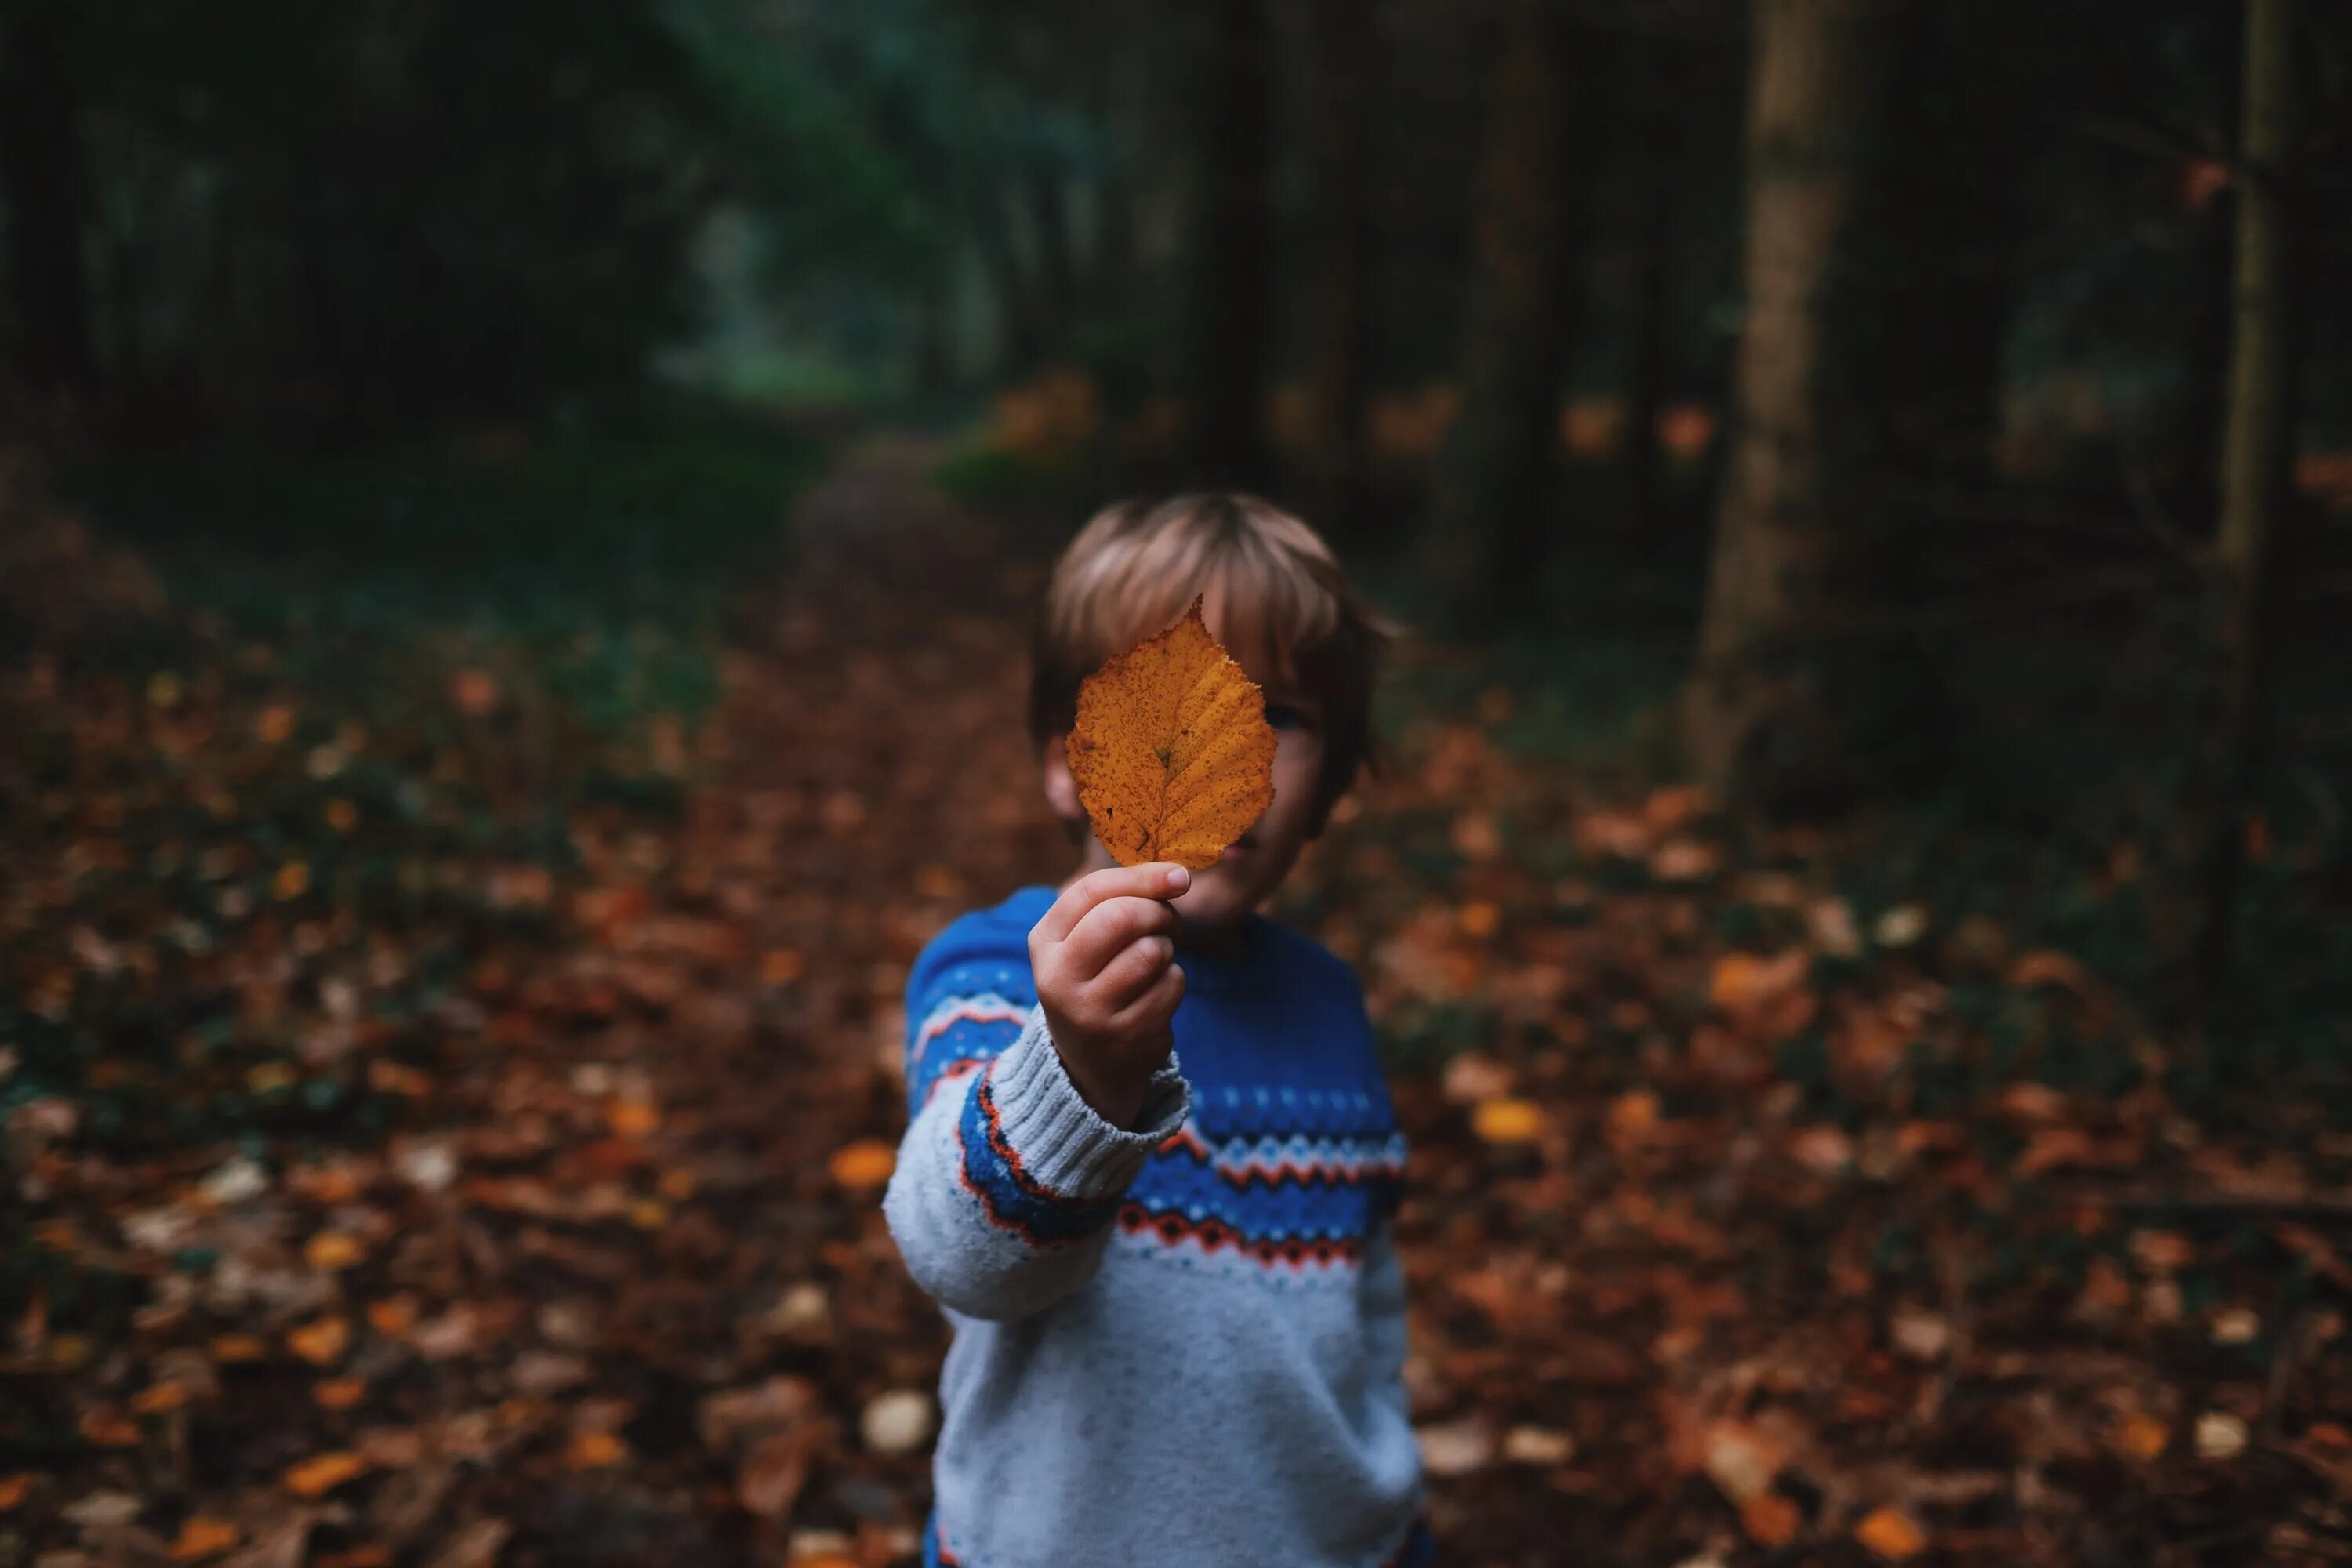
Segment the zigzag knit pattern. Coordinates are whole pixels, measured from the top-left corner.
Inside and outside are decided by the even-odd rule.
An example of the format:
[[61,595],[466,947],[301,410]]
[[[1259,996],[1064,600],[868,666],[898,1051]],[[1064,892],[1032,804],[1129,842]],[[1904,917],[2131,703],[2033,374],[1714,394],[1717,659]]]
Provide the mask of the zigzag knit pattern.
[[[1268,1267],[1354,1261],[1371,1226],[1392,1211],[1408,1151],[1358,1019],[1339,1012],[1289,1037],[1282,1060],[1255,1063],[1213,1038],[1189,1040],[1179,1011],[1179,1052],[1193,1095],[1194,1113],[1146,1164],[1122,1204],[1076,1203],[1027,1180],[997,1126],[986,1073],[990,1064],[1016,1038],[1036,1004],[1033,977],[992,953],[958,958],[945,937],[925,956],[940,962],[910,982],[910,994],[929,994],[920,1019],[909,1031],[909,1108],[919,1110],[944,1081],[975,1070],[983,1075],[961,1118],[966,1184],[995,1222],[1042,1246],[1073,1242],[1116,1217],[1123,1236],[1255,1258]],[[1310,949],[1326,980],[1338,962],[1305,938],[1283,931],[1291,959]],[[1312,1013],[1330,999],[1297,993],[1283,999],[1291,1011]],[[1275,1081],[1219,1081],[1221,1075],[1255,1068]]]

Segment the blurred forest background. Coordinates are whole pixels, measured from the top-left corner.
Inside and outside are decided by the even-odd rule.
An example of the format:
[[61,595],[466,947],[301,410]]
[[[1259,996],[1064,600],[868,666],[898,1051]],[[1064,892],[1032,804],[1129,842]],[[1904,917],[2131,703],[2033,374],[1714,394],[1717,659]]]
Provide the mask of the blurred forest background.
[[2352,1364],[2342,1336],[2352,1184],[2352,11],[2292,0],[866,0],[0,3],[0,1110],[13,1202],[0,1209],[0,1563],[904,1562],[916,1551],[939,1331],[879,1230],[905,962],[949,915],[1064,869],[1017,732],[1025,622],[1052,549],[1102,500],[1143,489],[1249,487],[1297,508],[1412,629],[1384,721],[1394,762],[1304,867],[1285,910],[1360,965],[1414,1133],[1415,1394],[1448,1560],[1628,1562],[2323,1563],[2352,1558]]

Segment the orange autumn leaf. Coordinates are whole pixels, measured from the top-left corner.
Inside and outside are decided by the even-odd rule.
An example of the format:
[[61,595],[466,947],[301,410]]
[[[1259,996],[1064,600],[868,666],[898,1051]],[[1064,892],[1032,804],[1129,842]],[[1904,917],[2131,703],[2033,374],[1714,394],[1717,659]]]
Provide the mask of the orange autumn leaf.
[[80,1435],[93,1446],[103,1447],[126,1447],[137,1446],[141,1439],[140,1429],[134,1422],[116,1413],[108,1411],[92,1411],[82,1415],[78,1425]]
[[341,1359],[349,1345],[350,1329],[348,1321],[339,1316],[323,1318],[292,1331],[288,1335],[288,1346],[299,1356],[315,1365],[328,1365]]
[[214,1337],[209,1347],[213,1360],[225,1365],[257,1362],[266,1359],[268,1352],[266,1344],[257,1337],[242,1333],[232,1333]]
[[12,1511],[22,1504],[29,1494],[36,1478],[33,1472],[22,1471],[0,1479],[0,1513]]
[[1779,1039],[1800,1032],[1813,1019],[1815,1000],[1806,986],[1811,957],[1804,949],[1791,949],[1770,960],[1735,951],[1717,959],[1709,980],[1709,1002],[1741,1031]]
[[2161,1456],[2168,1445],[2171,1432],[2166,1423],[2146,1413],[2135,1413],[2125,1419],[2116,1430],[2115,1447],[2125,1457],[2142,1462],[2150,1462]]
[[614,1101],[607,1109],[608,1125],[616,1136],[624,1138],[642,1138],[653,1132],[660,1124],[659,1108],[640,1100],[624,1099]]
[[1780,1547],[1795,1539],[1801,1523],[1801,1516],[1796,1505],[1789,1499],[1776,1492],[1764,1492],[1746,1499],[1740,1503],[1739,1511],[1743,1526],[1751,1539],[1767,1547]]
[[319,1498],[364,1473],[369,1468],[368,1461],[359,1454],[342,1449],[322,1453],[289,1468],[281,1478],[286,1489],[298,1497]]
[[856,1141],[834,1152],[828,1163],[828,1173],[835,1185],[856,1190],[877,1187],[887,1183],[895,1168],[896,1150],[891,1144],[873,1138]]
[[184,1384],[167,1380],[152,1384],[132,1398],[131,1408],[139,1414],[152,1415],[167,1414],[184,1407],[188,1403],[189,1392]]
[[1172,627],[1115,657],[1084,682],[1066,752],[1097,837],[1121,865],[1167,860],[1196,870],[1207,868],[1265,811],[1273,797],[1272,769],[1277,741],[1265,716],[1264,693],[1206,629],[1199,597]]
[[567,1468],[577,1470],[604,1468],[617,1464],[627,1457],[627,1447],[618,1436],[608,1431],[592,1430],[579,1433],[572,1439],[565,1456]]
[[[388,1568],[393,1560],[392,1553],[383,1547],[372,1544],[353,1547],[312,1559],[311,1568]],[[449,1560],[446,1555],[436,1562]]]
[[417,1309],[415,1298],[404,1294],[377,1300],[366,1307],[368,1323],[377,1333],[388,1339],[400,1340],[406,1338],[416,1322]]
[[184,1521],[178,1535],[170,1547],[170,1555],[174,1562],[196,1562],[216,1555],[238,1544],[242,1537],[239,1528],[230,1521],[204,1515],[193,1515]]
[[320,1380],[313,1387],[313,1399],[323,1409],[333,1411],[347,1410],[359,1405],[365,1398],[367,1384],[363,1379],[353,1377]]
[[1878,1509],[1855,1524],[1853,1532],[1856,1541],[1879,1558],[1888,1561],[1905,1561],[1924,1552],[1928,1544],[1923,1530],[1906,1512],[1890,1506]]
[[1547,1124],[1542,1109],[1530,1100],[1514,1098],[1494,1098],[1479,1103],[1472,1116],[1473,1131],[1482,1142],[1498,1146],[1529,1143],[1541,1137]]
[[326,1231],[314,1236],[305,1247],[305,1258],[311,1268],[321,1272],[334,1272],[352,1267],[364,1259],[365,1248],[359,1239],[345,1232]]

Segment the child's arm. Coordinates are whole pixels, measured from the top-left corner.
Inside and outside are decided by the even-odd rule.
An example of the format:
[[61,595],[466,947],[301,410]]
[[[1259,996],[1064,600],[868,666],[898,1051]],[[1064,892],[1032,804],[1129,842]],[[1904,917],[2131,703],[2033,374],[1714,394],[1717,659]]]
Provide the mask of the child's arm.
[[[1171,1021],[1183,984],[1164,932],[1174,918],[1161,898],[1181,889],[1182,872],[1157,865],[1097,872],[1072,886],[1032,931],[1030,947],[1040,1002],[1003,1050],[978,1068],[943,1077],[935,1063],[910,1062],[910,1091],[919,1099],[885,1200],[886,1215],[911,1275],[938,1301],[969,1316],[1005,1320],[1038,1311],[1073,1292],[1092,1278],[1119,1202],[1150,1152],[1181,1126],[1189,1099],[1171,1056]],[[929,1005],[908,1010],[916,1030]]]

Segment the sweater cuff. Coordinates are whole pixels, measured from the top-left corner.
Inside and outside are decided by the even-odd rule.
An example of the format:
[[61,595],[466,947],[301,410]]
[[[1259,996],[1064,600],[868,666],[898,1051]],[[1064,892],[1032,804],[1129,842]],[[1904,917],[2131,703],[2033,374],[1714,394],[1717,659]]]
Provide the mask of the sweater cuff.
[[1181,1128],[1190,1110],[1189,1091],[1174,1056],[1148,1083],[1137,1130],[1128,1131],[1108,1122],[1087,1103],[1070,1079],[1040,1008],[1034,1008],[1020,1037],[993,1063],[984,1087],[992,1104],[994,1127],[1017,1172],[1042,1192],[1069,1199],[1099,1201],[1122,1195],[1151,1152]]

